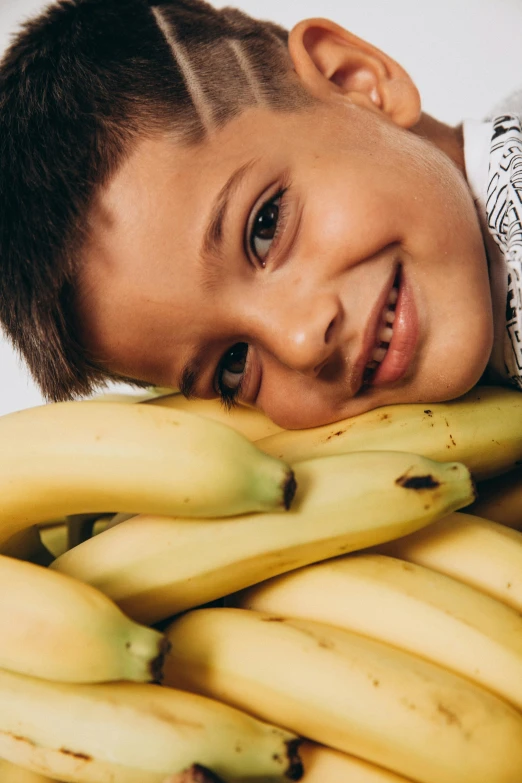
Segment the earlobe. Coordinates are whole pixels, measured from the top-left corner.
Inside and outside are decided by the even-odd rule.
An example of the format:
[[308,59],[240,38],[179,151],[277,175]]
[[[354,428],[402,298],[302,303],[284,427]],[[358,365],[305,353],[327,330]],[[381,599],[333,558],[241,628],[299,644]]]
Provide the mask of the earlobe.
[[403,127],[413,127],[421,117],[421,105],[418,91],[410,77],[399,64],[375,47],[336,24],[326,19],[307,19],[297,24],[289,34],[289,50],[295,70],[303,85],[318,100],[344,100],[387,115],[395,123]]

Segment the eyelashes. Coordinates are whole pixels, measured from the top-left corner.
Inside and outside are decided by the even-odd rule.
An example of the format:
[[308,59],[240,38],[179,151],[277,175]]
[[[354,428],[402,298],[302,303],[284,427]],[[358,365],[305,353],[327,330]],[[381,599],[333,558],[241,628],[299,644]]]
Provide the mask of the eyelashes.
[[[292,183],[290,177],[290,172],[286,170],[282,174],[279,181],[279,186],[276,192],[264,201],[260,207],[252,213],[246,227],[244,240],[245,252],[250,259],[254,259],[264,268],[278,246],[280,241],[284,234],[290,211],[290,203],[289,196],[292,191]],[[274,235],[266,238],[260,237],[261,241],[270,239],[270,246],[264,258],[260,258],[256,252],[254,245],[256,229],[270,228],[263,225],[262,215],[268,216],[274,219],[274,214],[270,215],[270,210],[277,210],[277,222]]]
[[[238,400],[244,380],[249,346],[245,343],[237,343],[225,353],[220,362],[216,378],[216,389],[225,408],[229,409],[238,404]],[[225,383],[225,375],[232,376],[233,383],[229,385]]]
[[239,406],[239,399],[241,391],[242,382],[240,382],[237,387],[232,389],[225,386],[220,386],[219,392],[219,396],[222,404],[225,409],[229,411]]
[[[289,187],[285,187],[278,190],[276,194],[265,202],[257,212],[251,226],[247,230],[247,242],[249,250],[264,269],[268,261],[275,250],[284,231],[288,214],[288,208],[286,196]],[[269,243],[264,256],[255,248],[257,240],[262,244]]]
[[[289,215],[288,192],[290,188],[290,182],[286,176],[275,194],[266,200],[255,213],[246,228],[244,244],[246,257],[250,260],[253,255],[263,270],[278,247],[281,240],[284,235]],[[229,410],[238,405],[244,383],[245,376],[248,369],[248,354],[250,349],[247,343],[236,343],[224,353],[219,363],[215,377],[214,386],[225,408]],[[267,245],[264,257],[255,246],[258,241]],[[232,377],[233,383],[229,384],[226,381],[227,375]]]

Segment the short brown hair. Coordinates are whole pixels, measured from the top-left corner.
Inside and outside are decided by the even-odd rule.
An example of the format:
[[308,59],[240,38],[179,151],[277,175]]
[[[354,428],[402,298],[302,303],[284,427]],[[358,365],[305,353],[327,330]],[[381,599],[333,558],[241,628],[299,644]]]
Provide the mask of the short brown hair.
[[148,384],[114,374],[82,346],[74,306],[80,251],[87,237],[88,214],[98,192],[110,179],[141,136],[172,130],[183,143],[196,144],[204,138],[210,126],[220,127],[248,106],[260,102],[281,111],[305,106],[310,100],[293,73],[287,47],[287,32],[273,23],[258,21],[231,7],[219,10],[200,0],[58,0],[38,17],[24,24],[0,63],[0,323],[48,401],[57,401],[87,395],[111,379],[143,386]]

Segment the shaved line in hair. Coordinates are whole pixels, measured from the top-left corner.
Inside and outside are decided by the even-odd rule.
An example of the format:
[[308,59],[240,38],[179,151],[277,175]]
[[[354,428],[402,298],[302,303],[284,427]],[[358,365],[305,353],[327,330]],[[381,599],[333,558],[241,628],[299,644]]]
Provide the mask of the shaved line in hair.
[[179,43],[161,12],[160,8],[154,7],[151,9],[162,32],[172,52],[174,58],[179,67],[182,74],[188,91],[190,95],[195,109],[206,132],[209,133],[217,127],[210,107],[207,102],[199,79],[186,54],[183,46]]
[[252,94],[254,101],[258,104],[265,104],[266,102],[259,81],[256,76],[244,48],[237,39],[228,39],[227,42],[234,54],[242,72],[246,79]]

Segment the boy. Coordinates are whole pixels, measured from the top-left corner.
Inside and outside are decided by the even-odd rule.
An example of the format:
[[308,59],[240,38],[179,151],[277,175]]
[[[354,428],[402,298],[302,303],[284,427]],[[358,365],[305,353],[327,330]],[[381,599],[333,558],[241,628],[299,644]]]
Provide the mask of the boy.
[[418,91],[405,71],[387,55],[327,19],[304,20],[289,33],[228,8],[219,11],[199,0],[60,0],[24,29],[4,58],[0,74],[0,270],[0,320],[48,399],[59,400],[90,393],[104,379],[178,387],[187,394],[256,406],[284,428],[310,427],[345,418],[388,403],[441,401],[462,395],[482,378],[521,385],[517,345],[520,296],[517,285],[520,225],[516,206],[521,129],[517,116],[508,115],[490,124],[452,128],[422,113]]

